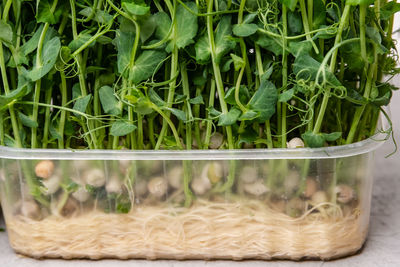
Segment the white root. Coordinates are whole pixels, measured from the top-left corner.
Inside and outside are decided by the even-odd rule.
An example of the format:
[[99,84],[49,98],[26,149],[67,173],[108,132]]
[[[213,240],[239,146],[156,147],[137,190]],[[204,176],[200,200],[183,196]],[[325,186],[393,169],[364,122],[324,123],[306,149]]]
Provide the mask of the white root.
[[245,166],[241,169],[239,179],[243,182],[249,184],[249,183],[253,183],[257,180],[258,176],[258,173],[257,168],[249,166]]
[[183,170],[181,166],[175,166],[171,168],[170,169],[167,174],[167,179],[169,183],[170,186],[175,189],[180,189],[182,186],[182,184]]
[[148,184],[147,186],[149,193],[158,198],[159,198],[163,197],[167,192],[168,188],[168,184],[167,180],[161,177],[156,177],[152,179],[151,179]]
[[355,193],[353,189],[350,186],[342,184],[335,187],[335,192],[337,195],[337,201],[341,203],[346,204],[353,200],[355,197]]
[[262,179],[258,179],[253,183],[244,185],[244,191],[247,193],[258,197],[263,195],[270,191],[266,185],[265,185],[263,180]]
[[291,149],[300,148],[304,148],[305,146],[305,145],[302,139],[297,137],[296,137],[292,139],[288,142],[287,143],[287,148]]
[[53,162],[48,160],[43,160],[45,161],[41,161],[36,165],[35,170],[35,172],[36,176],[40,178],[47,179],[51,177],[53,175],[55,166]]
[[97,188],[100,187],[104,186],[106,182],[106,178],[103,170],[99,169],[95,168],[97,169],[91,169],[84,173],[83,177],[87,184]]

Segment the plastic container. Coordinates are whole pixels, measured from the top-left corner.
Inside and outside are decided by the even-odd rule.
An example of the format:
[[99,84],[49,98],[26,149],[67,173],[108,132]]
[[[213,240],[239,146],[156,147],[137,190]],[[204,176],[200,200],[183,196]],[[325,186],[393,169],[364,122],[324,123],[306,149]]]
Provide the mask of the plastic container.
[[350,145],[317,149],[216,151],[85,151],[43,150],[25,150],[0,147],[1,201],[11,245],[16,252],[33,257],[98,259],[102,258],[193,259],[296,259],[308,258],[331,259],[355,253],[363,246],[368,231],[373,173],[373,151],[380,146],[387,137],[386,133],[379,133],[372,138]]

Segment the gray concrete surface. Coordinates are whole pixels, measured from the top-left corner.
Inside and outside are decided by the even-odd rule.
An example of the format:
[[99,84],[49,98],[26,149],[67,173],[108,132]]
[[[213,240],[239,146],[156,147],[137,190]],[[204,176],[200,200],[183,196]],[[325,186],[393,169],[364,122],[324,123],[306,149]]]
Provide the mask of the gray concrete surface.
[[[387,159],[384,157],[392,152],[394,147],[392,142],[387,142],[376,154],[376,165],[369,236],[366,244],[364,248],[359,254],[342,259],[328,262],[316,261],[305,261],[301,262],[279,261],[266,262],[260,261],[245,261],[241,262],[223,261],[154,261],[136,260],[122,261],[110,260],[94,261],[76,260],[72,261],[52,260],[36,260],[19,256],[13,252],[8,243],[8,238],[5,232],[0,233],[0,267],[7,267],[34,266],[43,267],[65,267],[69,266],[80,267],[88,267],[95,266],[106,267],[117,266],[121,267],[128,266],[132,267],[141,266],[145,267],[150,266],[189,266],[193,267],[208,266],[212,267],[239,266],[247,266],[256,267],[261,266],[282,267],[301,266],[350,266],[355,267],[360,266],[364,267],[377,266],[381,267],[390,266],[400,266],[400,152]],[[400,92],[396,92],[391,107],[394,127],[398,142],[400,143]],[[400,85],[400,77],[397,77],[396,84]],[[0,225],[4,227],[4,223],[1,219]],[[398,34],[396,39],[400,40],[400,34]]]

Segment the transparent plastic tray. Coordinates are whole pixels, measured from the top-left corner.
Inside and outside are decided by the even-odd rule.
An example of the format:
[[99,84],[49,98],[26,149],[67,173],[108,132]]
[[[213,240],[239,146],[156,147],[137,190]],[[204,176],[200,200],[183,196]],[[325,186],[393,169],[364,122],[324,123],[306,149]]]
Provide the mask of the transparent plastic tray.
[[[262,149],[231,151],[100,151],[33,150],[0,147],[0,177],[1,201],[11,245],[16,252],[33,257],[98,259],[102,258],[191,259],[296,259],[308,258],[331,259],[355,253],[362,247],[367,235],[369,220],[374,161],[373,152],[388,138],[387,133],[382,132],[369,139],[351,145],[313,149]],[[389,129],[386,124],[381,129]]]

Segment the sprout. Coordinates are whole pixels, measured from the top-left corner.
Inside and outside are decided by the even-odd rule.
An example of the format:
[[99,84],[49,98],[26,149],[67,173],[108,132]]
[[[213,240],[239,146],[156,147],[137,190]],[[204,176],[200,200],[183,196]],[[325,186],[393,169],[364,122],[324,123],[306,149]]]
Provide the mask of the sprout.
[[169,183],[170,186],[175,189],[178,189],[182,187],[182,184],[183,170],[181,166],[174,166],[168,171],[167,175],[167,179]]
[[38,163],[35,168],[35,172],[36,176],[40,178],[47,179],[51,177],[54,171],[54,169],[55,167],[53,162],[48,160],[46,160]]
[[104,186],[106,182],[106,178],[104,172],[100,169],[92,169],[84,173],[84,179],[86,182],[88,184],[94,187],[100,187]]
[[302,139],[297,137],[296,137],[292,139],[288,142],[287,143],[287,148],[291,149],[300,148],[304,148],[305,146],[305,145]]
[[353,189],[350,186],[342,184],[335,187],[335,192],[337,196],[337,201],[341,203],[346,204],[353,200],[355,197],[355,193]]
[[72,196],[77,200],[82,203],[87,201],[89,199],[90,195],[90,194],[84,187],[80,186],[76,191],[72,193]]
[[244,191],[247,193],[258,197],[263,195],[270,191],[264,183],[262,179],[258,179],[253,183],[244,185]]
[[249,184],[249,183],[253,183],[257,180],[258,176],[258,172],[257,168],[249,166],[245,166],[241,169],[239,179],[243,182]]
[[167,180],[161,177],[156,177],[152,179],[151,179],[148,184],[147,186],[149,193],[158,198],[159,198],[163,197],[167,192],[168,188],[168,184]]

